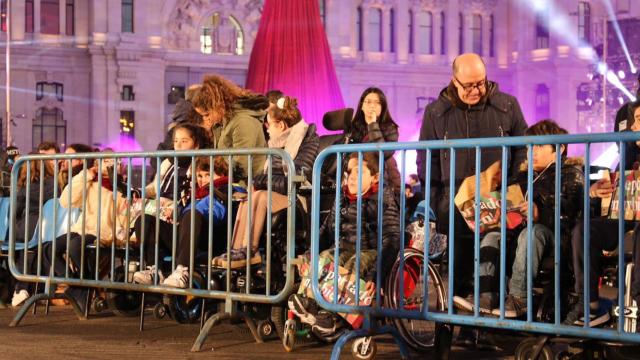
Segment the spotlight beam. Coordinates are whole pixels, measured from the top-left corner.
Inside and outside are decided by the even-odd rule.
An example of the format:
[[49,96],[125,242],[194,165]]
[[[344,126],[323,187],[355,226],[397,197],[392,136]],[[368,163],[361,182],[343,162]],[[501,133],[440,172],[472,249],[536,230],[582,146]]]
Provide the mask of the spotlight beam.
[[615,14],[615,12],[611,3],[610,0],[602,0],[611,21],[617,37],[620,43],[626,58],[630,66],[632,73],[636,73],[636,68],[632,60],[625,40],[623,36],[617,20]]
[[615,73],[608,69],[607,64],[597,57],[596,52],[590,44],[580,39],[575,28],[569,20],[567,16],[563,14],[562,10],[557,8],[552,1],[543,0],[539,0],[532,2],[529,0],[520,0],[521,5],[527,7],[535,13],[546,11],[550,14],[550,18],[546,25],[550,33],[563,38],[570,45],[574,47],[587,47],[591,49],[590,61],[598,67],[598,72],[602,75],[606,74],[607,80],[614,86],[624,93],[631,101],[635,101],[636,97],[623,85]]

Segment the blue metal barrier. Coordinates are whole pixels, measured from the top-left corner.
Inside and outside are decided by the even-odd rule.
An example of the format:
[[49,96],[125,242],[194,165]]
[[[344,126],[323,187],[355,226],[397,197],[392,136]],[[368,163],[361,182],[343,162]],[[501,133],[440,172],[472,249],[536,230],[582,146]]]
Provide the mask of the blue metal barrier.
[[[333,312],[360,314],[365,315],[364,328],[345,334],[336,344],[332,358],[337,359],[341,348],[348,339],[385,332],[392,333],[398,342],[403,356],[407,354],[402,342],[393,329],[375,327],[374,318],[379,317],[412,319],[459,325],[495,328],[562,336],[596,339],[615,342],[640,344],[640,333],[624,331],[624,316],[619,317],[617,323],[608,328],[593,328],[589,326],[589,316],[585,316],[584,326],[573,326],[563,325],[560,310],[561,302],[560,265],[567,260],[560,258],[560,197],[561,171],[555,171],[555,221],[554,290],[554,314],[552,323],[537,322],[533,310],[532,258],[533,194],[534,173],[531,160],[527,165],[527,190],[525,198],[528,204],[527,221],[527,308],[526,319],[505,319],[506,274],[506,186],[501,186],[500,217],[501,240],[500,245],[500,256],[499,317],[482,316],[479,311],[479,276],[481,234],[475,230],[473,239],[474,249],[474,312],[468,315],[455,313],[453,308],[454,282],[458,279],[454,273],[455,258],[453,250],[456,239],[454,224],[456,185],[456,152],[464,149],[475,150],[475,180],[474,209],[479,209],[481,151],[488,148],[498,148],[502,151],[501,172],[502,185],[507,183],[509,150],[515,147],[525,147],[530,160],[535,145],[554,145],[556,152],[555,164],[561,163],[561,145],[576,144],[585,144],[585,165],[583,171],[585,182],[583,203],[584,257],[584,313],[589,315],[590,219],[589,181],[590,177],[590,146],[595,143],[616,142],[620,150],[620,173],[624,175],[624,156],[626,143],[640,140],[640,133],[623,133],[550,136],[508,137],[487,139],[483,138],[420,142],[359,144],[331,146],[320,153],[314,165],[313,178],[311,251],[313,295],[321,307]],[[419,311],[408,311],[402,307],[404,294],[401,290],[400,306],[396,308],[384,307],[380,301],[381,275],[382,202],[384,163],[384,152],[400,151],[400,172],[404,180],[406,152],[411,150],[426,151],[426,164],[424,176],[426,208],[431,207],[431,151],[444,150],[450,152],[449,213],[448,293],[445,311],[431,311],[427,305]],[[319,285],[321,180],[323,176],[330,175],[321,173],[323,163],[330,157],[336,157],[339,165],[346,154],[358,153],[358,177],[356,254],[361,254],[362,202],[362,178],[363,152],[373,152],[378,155],[380,176],[377,226],[378,246],[376,301],[372,306],[348,305],[340,304],[334,290],[332,302],[324,297]],[[618,257],[618,296],[617,303],[620,315],[625,313],[624,297],[626,293],[624,251],[620,250]],[[404,196],[400,196],[399,253],[405,253],[404,234]],[[335,224],[327,224],[334,229],[334,259],[338,259],[341,250],[340,221],[337,215]],[[335,205],[336,213],[340,214],[341,206],[340,200],[343,168],[338,165],[335,176],[337,185]],[[624,249],[624,211],[618,222],[618,249]],[[422,304],[428,304],[428,289],[426,285],[430,275],[424,265],[424,292]],[[428,254],[430,230],[427,226],[423,252]],[[619,191],[619,209],[624,209],[624,191]],[[361,258],[356,256],[355,273],[360,274]],[[619,189],[625,189],[625,176],[619,176]],[[479,211],[474,211],[475,224],[479,223]],[[359,294],[359,281],[355,282],[355,294]],[[336,275],[333,289],[338,289],[338,280]],[[400,194],[404,194],[405,185],[402,181]],[[399,259],[401,270],[404,265],[402,255]],[[402,290],[402,276],[399,283]]]
[[[54,297],[55,284],[66,284],[70,287],[98,287],[111,291],[133,291],[202,298],[201,314],[202,330],[192,349],[199,350],[213,324],[225,318],[240,317],[245,320],[257,341],[261,342],[252,318],[236,309],[238,302],[270,304],[282,303],[292,291],[294,282],[293,261],[295,249],[295,220],[297,188],[304,178],[297,175],[295,165],[289,154],[281,149],[261,148],[257,149],[239,149],[119,153],[90,153],[47,155],[30,155],[19,158],[12,169],[8,251],[10,271],[18,281],[45,283],[45,293],[32,295],[20,309],[10,326],[16,326],[30,307],[39,300]],[[171,159],[175,165],[180,158],[186,158],[182,170],[192,169],[189,188],[178,189],[178,169],[166,178],[173,178],[173,188],[167,190],[172,203],[165,222],[166,236],[172,236],[167,251],[171,253],[169,270],[176,271],[176,257],[179,202],[188,197],[188,204],[194,204],[196,197],[196,157],[209,160],[211,180],[208,185],[208,209],[214,209],[214,194],[220,195],[222,190],[214,189],[214,157],[222,157],[229,165],[226,175],[228,179],[247,180],[247,189],[238,200],[239,193],[231,182],[227,185],[225,211],[226,233],[214,233],[214,210],[202,216],[202,223],[209,225],[198,240],[194,236],[196,206],[189,206],[181,216],[190,213],[190,221],[183,224],[188,229],[188,282],[185,289],[161,284],[156,271],[151,284],[133,282],[133,272],[144,269],[144,237],[136,245],[133,240],[133,205],[135,200],[141,204],[137,213],[141,224],[140,233],[145,234],[145,219],[148,215],[146,228],[155,227],[155,246],[148,248],[155,257],[155,264],[160,268],[164,257],[159,254],[159,227],[161,216],[160,175],[153,181],[147,181],[147,161],[155,161],[159,173],[162,159]],[[266,222],[264,270],[252,265],[247,255],[246,267],[238,268],[231,265],[232,235],[234,225],[232,215],[235,204],[245,200],[249,220],[246,227],[247,254],[251,254],[252,238],[251,213],[254,190],[252,186],[252,165],[258,161],[269,177],[265,196],[270,200],[272,195],[272,167],[277,159],[288,171],[285,194],[288,203],[281,224],[278,248],[273,245],[270,220]],[[31,165],[40,167],[40,174],[44,174],[45,163],[53,168],[52,176],[53,198],[43,205],[44,175],[36,182],[25,181],[26,194],[40,190],[39,217],[34,237],[26,233],[29,225],[27,216],[24,228],[18,229],[15,223],[19,169],[26,165],[26,178],[31,179]],[[37,270],[18,265],[19,251],[36,248]],[[133,159],[143,163],[139,197],[134,200],[132,175]],[[205,298],[219,300],[224,303],[224,310],[212,316],[205,322]],[[213,265],[213,247],[217,244],[226,244],[226,266]],[[248,159],[248,169],[246,175],[234,177],[234,165],[239,157]],[[72,241],[80,253],[77,261],[71,258],[69,249]],[[81,160],[78,174],[72,173],[71,160]],[[41,261],[46,253],[51,258],[49,268],[42,268]],[[153,214],[147,214],[146,207],[151,198],[155,200]],[[206,250],[200,249],[201,258],[196,259],[196,247],[204,243],[206,237]],[[55,272],[56,258],[64,264],[63,271]],[[75,299],[70,299],[78,316],[83,317]],[[63,175],[68,175],[68,180],[61,189],[58,180]],[[269,205],[266,210],[266,218],[271,220],[272,210]],[[126,171],[126,181],[120,181],[120,170]],[[111,225],[103,226],[101,219],[112,219]],[[89,202],[89,189],[94,189],[95,198]],[[17,241],[17,235],[24,230],[24,241]],[[28,195],[24,214],[30,214]],[[144,293],[140,310],[142,320],[144,312]],[[68,171],[59,169],[61,163],[68,164]],[[56,246],[65,246],[65,250],[57,251]],[[263,287],[258,286],[262,279],[267,283]],[[71,209],[76,203],[80,209]],[[91,206],[93,215],[87,215]],[[121,162],[125,169],[118,169]],[[76,230],[69,229],[72,223]]]

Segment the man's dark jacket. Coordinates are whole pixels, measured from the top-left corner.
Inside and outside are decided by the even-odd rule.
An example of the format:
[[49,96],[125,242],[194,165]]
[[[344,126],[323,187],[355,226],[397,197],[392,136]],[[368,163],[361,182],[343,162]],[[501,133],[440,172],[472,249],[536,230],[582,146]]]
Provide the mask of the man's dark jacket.
[[[477,105],[465,105],[458,97],[456,88],[452,83],[440,93],[439,98],[425,109],[419,140],[443,140],[473,138],[485,138],[509,136],[523,136],[527,126],[517,99],[510,95],[500,92],[496,83],[488,82],[486,94]],[[439,231],[448,232],[450,157],[450,150],[431,150],[431,206],[437,214]],[[455,180],[456,188],[465,178],[475,174],[475,149],[459,149],[456,153]],[[500,147],[483,148],[481,154],[481,172],[493,163],[502,159],[502,151]],[[509,150],[509,175],[526,159],[526,151],[524,147],[518,147]],[[419,151],[417,158],[418,173],[423,184],[428,183],[424,180],[426,165],[426,152]],[[466,228],[458,224],[457,228]]]

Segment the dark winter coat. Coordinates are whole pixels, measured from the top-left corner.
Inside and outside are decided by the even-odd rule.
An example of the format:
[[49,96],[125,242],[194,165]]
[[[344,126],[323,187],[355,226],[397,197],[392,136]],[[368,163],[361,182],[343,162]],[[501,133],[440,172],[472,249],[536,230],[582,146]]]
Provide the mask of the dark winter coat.
[[[304,174],[307,180],[311,183],[313,165],[319,150],[319,137],[316,132],[316,124],[310,124],[308,128],[304,139],[300,145],[297,155],[293,160],[297,174],[304,169]],[[284,171],[281,157],[272,157],[272,190],[283,195],[287,195],[287,177]],[[268,190],[268,173],[262,173],[254,177],[253,185],[256,190]]]
[[[419,140],[442,140],[472,138],[485,138],[509,136],[522,136],[527,128],[520,106],[516,98],[499,91],[497,84],[489,81],[486,95],[478,104],[470,106],[461,102],[458,97],[456,88],[451,84],[441,91],[439,98],[425,109]],[[450,158],[450,150],[431,150],[431,207],[435,210],[438,220],[438,230],[444,232],[448,227]],[[457,188],[466,177],[475,175],[475,149],[456,150],[455,184]],[[482,149],[481,164],[481,171],[502,158],[502,151],[500,147]],[[526,152],[524,146],[510,149],[509,173],[512,174],[526,158]],[[426,164],[426,152],[419,151],[417,155],[418,174],[423,184]],[[456,228],[467,229],[466,225],[460,223]]]
[[[54,196],[54,190],[56,183],[52,177],[45,177],[43,187],[44,188],[40,189],[40,179],[30,184],[30,191],[27,198],[26,189],[26,183],[24,187],[20,187],[17,192],[16,209],[16,229],[17,239],[20,241],[24,240],[25,236],[25,223],[28,218],[28,225],[29,227],[26,234],[27,241],[30,240],[33,235],[39,219],[40,193],[42,191],[43,200],[42,205],[43,205]],[[26,202],[29,201],[29,212],[26,214]],[[60,194],[60,190],[58,190],[58,194]]]
[[[623,131],[631,131],[630,129],[634,122],[634,114],[633,114],[636,103],[629,102],[622,105],[616,114],[614,128],[614,132]],[[627,142],[625,148],[625,170],[630,170],[634,168],[634,163],[640,162],[640,149],[635,142]],[[640,91],[639,89],[637,96],[640,99]]]
[[[582,168],[583,162],[579,159],[565,159],[562,164],[561,173],[560,198],[560,203],[561,229],[563,237],[567,236],[576,223],[582,219],[583,213],[583,201],[585,181],[584,174]],[[539,173],[534,173],[533,194],[533,201],[537,207],[539,215],[536,223],[542,224],[552,231],[555,229],[555,181],[556,165],[554,162],[545,170]],[[527,174],[526,167],[523,166],[525,170],[519,172],[516,176],[516,180],[519,184],[524,194],[527,190]]]
[[[382,254],[382,266],[383,276],[389,273],[398,253],[400,236],[399,229],[399,208],[393,190],[385,187],[383,195],[383,203],[381,208],[383,221],[382,228],[382,249],[378,249],[378,254]],[[361,225],[361,250],[377,249],[378,237],[377,231],[378,227],[378,193],[376,192],[362,199]],[[343,192],[340,202],[340,250],[355,251],[357,236],[357,201],[349,201]],[[335,230],[336,211],[334,206],[320,230],[320,236],[325,237],[333,237]],[[375,272],[368,273],[365,280],[375,280]]]

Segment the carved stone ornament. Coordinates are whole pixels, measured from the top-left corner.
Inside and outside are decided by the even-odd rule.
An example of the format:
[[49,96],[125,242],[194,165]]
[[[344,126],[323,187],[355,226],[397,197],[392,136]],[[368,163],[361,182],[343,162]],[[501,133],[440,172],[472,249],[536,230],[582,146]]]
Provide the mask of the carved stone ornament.
[[491,12],[495,8],[497,4],[497,0],[462,0],[462,4],[463,9],[474,12],[480,12],[487,13]]
[[415,9],[428,9],[426,10],[442,9],[446,8],[449,0],[410,0],[410,6]]
[[183,49],[189,48],[191,40],[199,39],[200,33],[199,28],[205,17],[211,15],[214,11],[219,13],[223,16],[234,16],[240,23],[246,38],[255,39],[259,25],[263,4],[263,0],[179,0],[177,4],[169,17],[167,24],[167,44],[168,48]]

